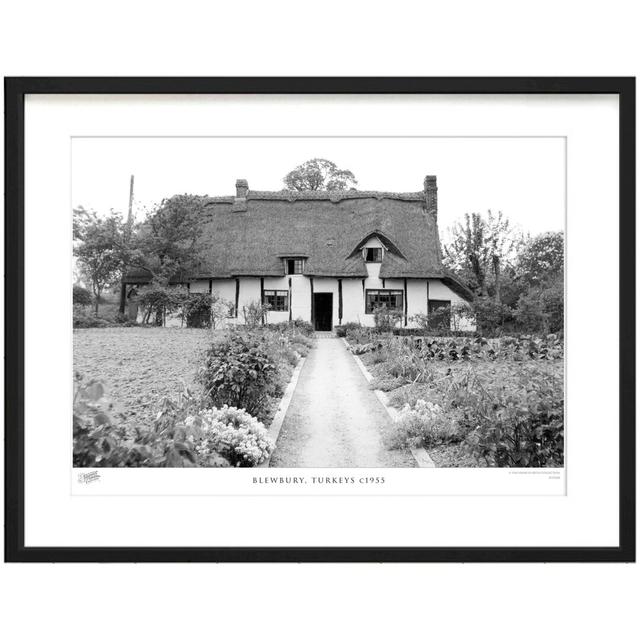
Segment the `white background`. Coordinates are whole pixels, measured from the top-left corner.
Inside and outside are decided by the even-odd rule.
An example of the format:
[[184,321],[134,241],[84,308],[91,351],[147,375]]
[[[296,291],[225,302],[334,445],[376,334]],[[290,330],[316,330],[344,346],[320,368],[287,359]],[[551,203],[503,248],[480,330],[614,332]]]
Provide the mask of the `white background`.
[[[438,225],[444,243],[449,228],[467,212],[503,212],[520,232],[534,234],[565,229],[565,137],[414,137],[259,137],[199,137],[193,138],[168,138],[76,137],[72,143],[72,204],[105,214],[112,210],[127,212],[130,176],[135,175],[133,215],[140,221],[151,206],[173,193],[207,194],[212,196],[233,195],[237,178],[247,179],[251,190],[277,190],[283,188],[283,175],[309,158],[326,158],[354,172],[360,190],[411,192],[422,191],[425,175],[437,174],[438,194]],[[256,129],[251,122],[236,128],[242,133]],[[442,128],[442,124],[427,122],[421,126]],[[307,123],[307,130],[313,130],[313,123]]]
[[[219,9],[208,3],[182,2],[169,12],[159,3],[22,3],[2,12],[3,34],[0,47],[4,75],[275,75],[634,75],[638,73],[637,19],[629,2],[538,2],[529,6],[509,2],[425,3],[333,3],[311,4],[312,15],[304,13],[301,3],[230,3]],[[637,607],[640,570],[635,566],[490,565],[430,566],[71,566],[2,566],[1,618],[10,637],[110,638],[116,633],[124,638],[198,635],[249,637],[403,637],[407,636],[557,638],[631,637],[638,627]]]

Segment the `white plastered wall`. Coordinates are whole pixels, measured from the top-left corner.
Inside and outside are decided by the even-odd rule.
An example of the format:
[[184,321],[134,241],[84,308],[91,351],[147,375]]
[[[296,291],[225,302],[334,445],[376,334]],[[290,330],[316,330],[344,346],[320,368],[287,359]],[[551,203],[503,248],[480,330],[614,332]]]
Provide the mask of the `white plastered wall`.
[[[404,291],[404,280],[399,278],[380,279],[380,263],[368,263],[367,267],[368,277],[363,280],[359,278],[342,278],[343,310],[341,323],[354,322],[367,326],[374,326],[374,315],[365,313],[365,290],[370,289],[384,289]],[[469,306],[468,302],[438,279],[407,279],[407,327],[412,328],[419,326],[411,318],[418,314],[428,314],[428,300],[450,300],[452,307]],[[264,278],[264,289],[289,291],[289,303],[291,310],[291,318],[311,322],[311,281],[309,277],[298,275]],[[238,320],[230,319],[226,323],[244,323],[242,307],[252,302],[260,302],[260,277],[240,277]],[[339,287],[337,278],[313,277],[313,293],[333,293],[333,307],[332,326],[339,325]],[[211,291],[225,301],[235,303],[236,279],[213,279]],[[205,293],[209,291],[209,279],[191,281],[189,289],[191,293]],[[290,311],[269,311],[266,319],[270,323],[289,321]],[[185,325],[177,313],[166,317],[166,326],[180,327]],[[464,318],[458,323],[461,330],[475,330],[475,322],[470,318]],[[367,242],[380,247],[376,237]],[[142,309],[138,315],[138,322],[142,321]]]
[[[445,300],[451,302],[452,307],[462,307],[471,308],[467,301],[452,290],[440,280],[436,279],[429,279],[429,300]],[[467,331],[475,331],[476,327],[475,321],[471,318],[463,317],[459,324],[459,329]]]

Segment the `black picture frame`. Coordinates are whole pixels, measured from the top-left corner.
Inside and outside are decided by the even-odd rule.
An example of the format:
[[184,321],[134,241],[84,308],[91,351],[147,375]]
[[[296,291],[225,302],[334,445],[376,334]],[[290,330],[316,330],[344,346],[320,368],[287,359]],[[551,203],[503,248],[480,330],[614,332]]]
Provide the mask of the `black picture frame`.
[[[635,562],[635,171],[635,78],[625,77],[213,77],[5,77],[5,538],[5,561],[12,562]],[[619,545],[614,547],[255,547],[26,547],[24,537],[25,496],[24,491],[24,195],[24,102],[26,94],[229,94],[616,94],[619,99],[620,333]]]

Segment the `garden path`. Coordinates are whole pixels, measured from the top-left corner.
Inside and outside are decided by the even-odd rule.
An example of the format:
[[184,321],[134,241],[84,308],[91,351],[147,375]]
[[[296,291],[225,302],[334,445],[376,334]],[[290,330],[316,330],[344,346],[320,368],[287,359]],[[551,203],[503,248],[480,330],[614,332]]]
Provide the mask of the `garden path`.
[[276,467],[415,467],[415,462],[409,451],[388,450],[383,443],[383,435],[391,429],[391,420],[373,392],[343,341],[330,335],[315,341],[315,346],[310,352],[304,365],[284,420],[270,466]]

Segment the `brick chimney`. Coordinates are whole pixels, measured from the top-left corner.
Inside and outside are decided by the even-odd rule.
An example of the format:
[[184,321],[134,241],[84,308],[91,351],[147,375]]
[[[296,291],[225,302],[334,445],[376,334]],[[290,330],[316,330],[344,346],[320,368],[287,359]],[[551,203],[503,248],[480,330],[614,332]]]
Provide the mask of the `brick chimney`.
[[435,175],[429,175],[425,177],[424,184],[424,188],[426,208],[427,212],[432,213],[437,221],[437,211],[438,207],[437,198],[437,181]]
[[236,194],[233,205],[232,211],[247,211],[247,196],[249,188],[248,187],[248,181],[245,179],[236,179]]

